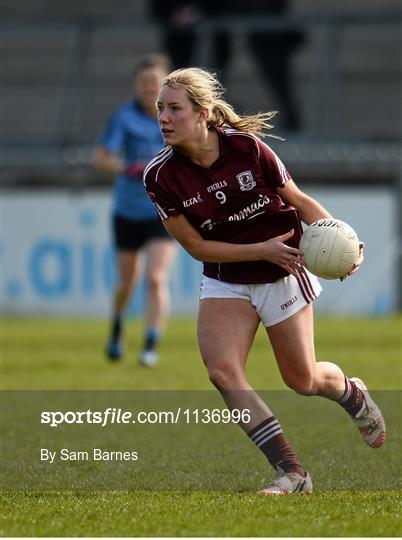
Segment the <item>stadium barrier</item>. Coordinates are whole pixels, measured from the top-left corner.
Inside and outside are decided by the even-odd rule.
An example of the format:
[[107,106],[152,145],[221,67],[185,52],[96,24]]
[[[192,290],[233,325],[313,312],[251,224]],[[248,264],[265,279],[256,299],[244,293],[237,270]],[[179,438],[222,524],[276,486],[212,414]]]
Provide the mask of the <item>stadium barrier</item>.
[[[109,313],[111,292],[114,281],[114,266],[109,227],[110,213],[109,191],[104,189],[92,190],[77,194],[65,189],[52,190],[28,190],[8,191],[3,194],[3,222],[1,244],[1,262],[3,269],[3,278],[1,282],[2,307],[5,314],[35,314],[106,317]],[[352,225],[367,245],[365,262],[358,274],[342,283],[338,281],[323,281],[324,291],[316,303],[318,312],[329,314],[370,315],[382,315],[394,312],[398,307],[398,236],[395,228],[398,208],[392,190],[383,186],[369,189],[336,187],[310,186],[306,191],[316,197],[336,216]],[[170,279],[173,314],[195,314],[198,300],[201,266],[180,248]],[[144,284],[142,283],[130,306],[130,314],[135,315],[142,307],[144,300]]]

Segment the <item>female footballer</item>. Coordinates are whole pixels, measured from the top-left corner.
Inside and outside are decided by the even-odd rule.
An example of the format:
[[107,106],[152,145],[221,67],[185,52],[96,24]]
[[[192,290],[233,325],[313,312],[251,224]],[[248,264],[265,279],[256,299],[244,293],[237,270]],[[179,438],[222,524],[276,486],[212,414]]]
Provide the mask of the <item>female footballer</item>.
[[[267,494],[308,493],[312,491],[312,480],[285,438],[280,424],[266,404],[247,382],[245,371],[247,357],[260,321],[265,327],[283,380],[292,389],[305,396],[319,395],[337,402],[349,413],[367,444],[374,448],[381,446],[385,438],[385,423],[379,408],[375,405],[361,380],[346,377],[337,364],[315,361],[312,303],[321,290],[318,280],[303,267],[298,246],[303,223],[309,224],[318,219],[331,217],[326,209],[298,188],[278,156],[260,139],[275,113],[265,113],[241,117],[222,99],[223,89],[213,74],[198,68],[175,70],[163,80],[157,103],[159,124],[166,146],[147,166],[144,173],[145,186],[167,231],[196,259],[204,262],[198,321],[198,337],[201,354],[212,382],[220,392],[229,409],[250,409],[250,423],[239,425],[265,455],[277,473],[272,482],[258,493]],[[362,255],[352,273],[356,272],[363,259]]]
[[117,253],[118,281],[113,294],[113,305],[110,335],[106,348],[106,352],[110,360],[119,360],[123,353],[122,337],[124,312],[140,274],[140,252],[145,252],[147,259],[146,277],[147,285],[147,301],[144,343],[138,359],[143,366],[152,366],[158,359],[156,349],[158,340],[165,321],[168,305],[168,295],[167,282],[169,270],[176,248],[160,221],[143,188],[142,177],[145,165],[163,145],[163,141],[156,118],[155,101],[158,95],[160,84],[169,71],[167,58],[161,55],[150,55],[139,62],[134,73],[135,99],[118,107],[111,117],[95,151],[94,167],[116,177],[113,192],[113,234]]

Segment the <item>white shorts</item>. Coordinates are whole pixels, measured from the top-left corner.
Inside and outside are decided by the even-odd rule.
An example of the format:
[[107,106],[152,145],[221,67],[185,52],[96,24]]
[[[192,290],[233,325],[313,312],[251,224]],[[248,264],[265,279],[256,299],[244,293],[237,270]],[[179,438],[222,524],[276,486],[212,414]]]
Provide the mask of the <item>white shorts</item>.
[[318,297],[322,289],[317,277],[304,269],[297,278],[292,275],[282,278],[273,283],[255,284],[239,284],[223,282],[206,276],[202,276],[200,300],[211,298],[234,298],[247,300],[251,302],[264,325],[268,327],[276,324],[290,317]]

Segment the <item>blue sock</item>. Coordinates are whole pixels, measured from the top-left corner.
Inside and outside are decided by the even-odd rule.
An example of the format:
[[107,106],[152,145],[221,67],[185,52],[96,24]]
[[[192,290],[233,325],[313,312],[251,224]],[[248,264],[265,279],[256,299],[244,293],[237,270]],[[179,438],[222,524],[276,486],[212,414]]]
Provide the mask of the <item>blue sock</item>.
[[160,332],[155,329],[151,328],[146,331],[145,335],[144,348],[146,350],[153,350],[155,349],[160,337]]
[[111,339],[114,341],[118,341],[120,338],[122,330],[122,320],[120,316],[115,316],[112,321],[111,328]]

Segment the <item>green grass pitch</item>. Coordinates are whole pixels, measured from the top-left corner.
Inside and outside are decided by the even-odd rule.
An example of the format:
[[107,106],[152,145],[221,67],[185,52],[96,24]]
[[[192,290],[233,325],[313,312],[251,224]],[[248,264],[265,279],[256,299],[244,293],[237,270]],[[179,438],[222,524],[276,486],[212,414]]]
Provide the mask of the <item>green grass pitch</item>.
[[[171,478],[162,458],[160,468],[166,486],[144,489],[86,490],[11,490],[3,483],[1,514],[1,535],[6,536],[279,536],[362,536],[397,537],[401,535],[402,492],[400,483],[402,458],[401,427],[401,317],[374,319],[343,319],[318,317],[316,323],[316,346],[318,359],[336,361],[349,376],[360,376],[375,393],[386,416],[389,434],[384,448],[373,450],[364,445],[348,416],[336,405],[319,398],[296,397],[300,423],[293,422],[295,408],[281,380],[263,329],[259,330],[250,356],[247,373],[250,383],[261,391],[276,408],[275,413],[284,426],[286,435],[312,474],[315,490],[311,497],[294,496],[274,498],[257,496],[254,492],[273,475],[263,457],[235,425],[227,438],[222,430],[212,437],[209,429],[204,427],[202,438],[209,449],[216,445],[217,455],[205,455],[195,463],[184,456]],[[126,355],[120,363],[110,364],[104,359],[103,352],[107,322],[63,319],[12,319],[2,321],[2,390],[190,390],[195,392],[212,389],[196,345],[194,319],[171,319],[161,349],[161,363],[152,370],[137,366],[136,356],[141,339],[141,323],[131,320],[126,327]],[[178,438],[170,449],[180,455],[182,439]],[[145,482],[155,471],[139,470]],[[156,447],[155,461],[164,449]],[[190,436],[196,436],[199,428],[195,426]]]

